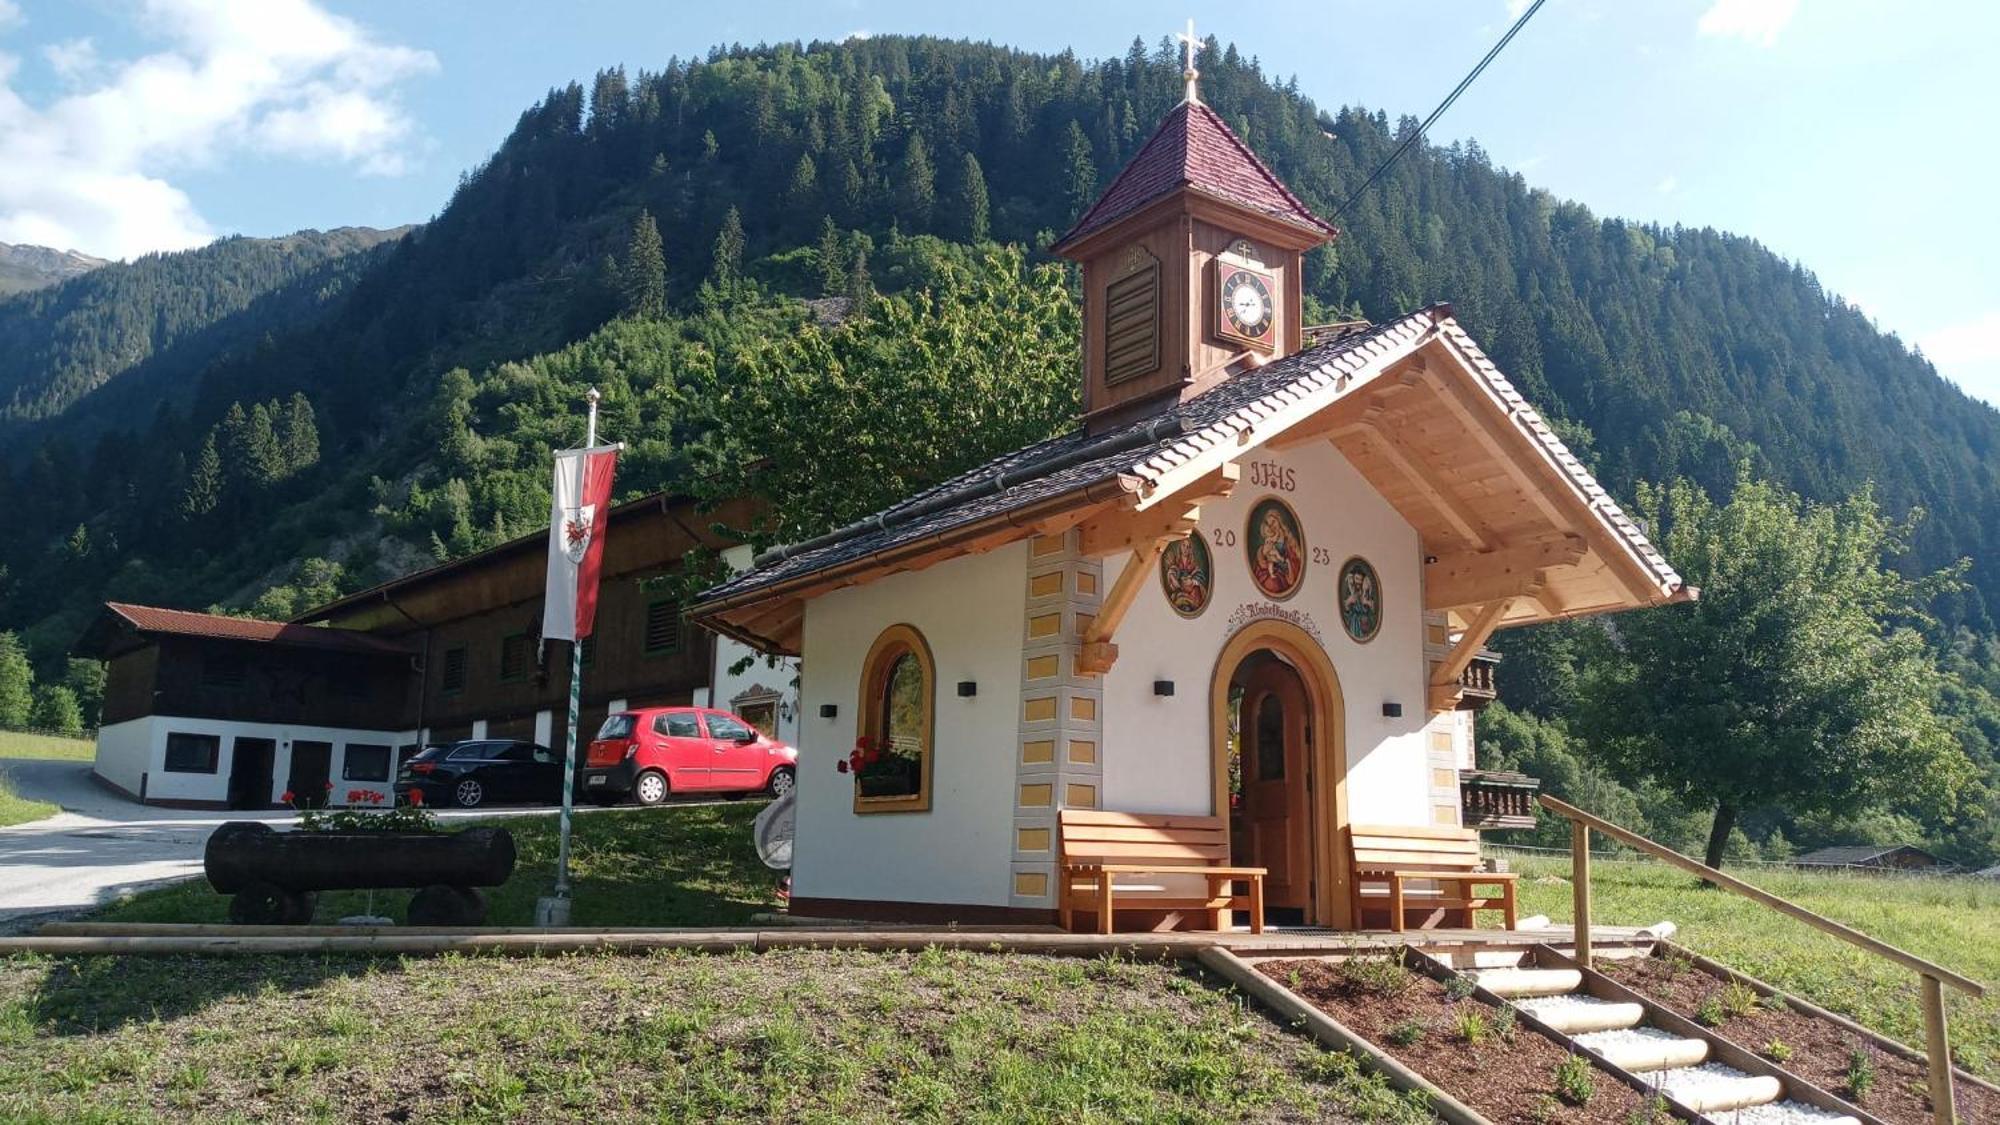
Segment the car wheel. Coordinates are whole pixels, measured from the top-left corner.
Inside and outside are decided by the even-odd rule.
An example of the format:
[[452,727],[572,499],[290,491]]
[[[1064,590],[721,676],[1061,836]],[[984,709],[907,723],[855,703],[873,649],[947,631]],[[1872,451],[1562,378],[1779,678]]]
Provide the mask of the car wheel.
[[769,793],[774,798],[781,798],[792,792],[796,783],[794,767],[786,766],[780,766],[773,771],[768,784]]
[[477,807],[483,802],[485,795],[483,784],[474,779],[469,778],[458,781],[453,792],[455,804],[463,808]]
[[666,776],[656,770],[648,770],[640,774],[635,783],[633,792],[640,805],[653,806],[664,802],[671,793],[671,787]]

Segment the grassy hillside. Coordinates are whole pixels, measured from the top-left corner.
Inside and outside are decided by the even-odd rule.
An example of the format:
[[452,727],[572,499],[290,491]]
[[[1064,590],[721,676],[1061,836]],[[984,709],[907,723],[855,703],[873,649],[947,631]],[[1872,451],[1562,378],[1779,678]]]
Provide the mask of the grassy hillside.
[[95,760],[95,744],[88,740],[57,736],[0,730],[0,758],[49,758],[82,761]]
[[[1643,926],[1669,919],[1680,928],[1674,939],[1690,948],[1915,1046],[1924,1044],[1918,980],[1914,973],[1734,894],[1705,888],[1691,877],[1655,861],[1593,861],[1593,919],[1605,924]],[[1910,877],[1814,872],[1774,867],[1735,872],[1757,886],[1898,947],[1993,986],[2000,986],[2000,881],[1966,878]],[[1954,1050],[1962,1067],[1990,1079],[2000,1078],[2000,991],[1976,1001],[1946,989]],[[1523,913],[1543,913],[1562,923],[1574,918],[1568,858],[1514,853],[1509,857],[1523,874],[1520,889]]]
[[253,1119],[262,1121],[1143,1122],[1422,1122],[1430,1117],[1299,1033],[1279,1028],[1208,976],[1173,965],[926,951],[895,955],[823,952],[728,956],[386,959],[225,958],[21,959],[0,962],[0,1117],[17,1121]]

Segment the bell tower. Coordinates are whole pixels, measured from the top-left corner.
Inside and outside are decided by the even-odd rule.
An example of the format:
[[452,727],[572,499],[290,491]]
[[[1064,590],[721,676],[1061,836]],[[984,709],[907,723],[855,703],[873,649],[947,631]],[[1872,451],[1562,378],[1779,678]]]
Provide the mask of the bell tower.
[[1305,251],[1334,239],[1338,230],[1312,213],[1199,98],[1191,22],[1186,43],[1186,95],[1073,228],[1050,248],[1082,266],[1084,302],[1084,409],[1086,430],[1098,432],[1197,394],[1233,373],[1299,350],[1301,335],[1301,260]]

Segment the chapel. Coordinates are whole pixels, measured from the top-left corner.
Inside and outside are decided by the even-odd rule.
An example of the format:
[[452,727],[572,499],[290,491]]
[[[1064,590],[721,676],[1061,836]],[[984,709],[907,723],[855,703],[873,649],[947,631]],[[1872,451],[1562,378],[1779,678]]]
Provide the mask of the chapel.
[[[801,657],[792,912],[822,917],[963,922],[1093,922],[1099,927],[1426,924],[1422,910],[1364,895],[1361,874],[1380,849],[1469,838],[1461,780],[1474,765],[1472,704],[1491,693],[1474,664],[1495,629],[1690,600],[1695,594],[1442,304],[1376,324],[1305,325],[1301,259],[1336,236],[1199,97],[1190,65],[1187,95],[1053,250],[1081,265],[1083,414],[1072,432],[1002,456],[845,528],[767,552],[690,607],[698,622],[760,650]],[[1257,872],[1247,893],[1233,873]]]

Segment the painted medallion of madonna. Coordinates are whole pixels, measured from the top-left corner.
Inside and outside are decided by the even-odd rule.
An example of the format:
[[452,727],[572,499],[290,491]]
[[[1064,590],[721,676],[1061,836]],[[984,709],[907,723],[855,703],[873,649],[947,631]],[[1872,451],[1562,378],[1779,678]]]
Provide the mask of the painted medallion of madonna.
[[1305,541],[1297,514],[1286,504],[1275,497],[1267,497],[1252,507],[1246,529],[1245,543],[1252,580],[1259,591],[1275,600],[1286,600],[1297,592],[1304,578],[1307,555]]
[[1160,575],[1164,593],[1174,611],[1184,618],[1197,618],[1211,601],[1213,590],[1213,567],[1209,549],[1201,533],[1197,531],[1167,545],[1161,554]]

